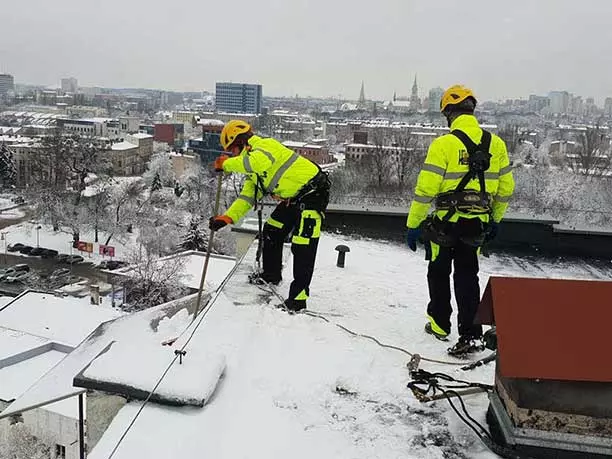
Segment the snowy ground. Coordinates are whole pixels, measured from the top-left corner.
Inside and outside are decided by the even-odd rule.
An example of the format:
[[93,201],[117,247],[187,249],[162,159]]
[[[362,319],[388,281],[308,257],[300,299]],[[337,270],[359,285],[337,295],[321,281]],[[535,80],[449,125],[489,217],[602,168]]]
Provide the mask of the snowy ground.
[[[36,247],[38,241],[41,248],[42,247],[56,250],[60,253],[69,254],[77,254],[83,256],[86,261],[97,263],[110,258],[99,255],[99,243],[94,243],[93,252],[91,255],[85,252],[80,252],[72,247],[72,235],[68,229],[56,232],[50,225],[42,224],[37,240],[37,230],[38,224],[30,222],[24,222],[18,224],[6,227],[2,232],[7,232],[6,237],[6,241],[7,245],[19,243]],[[136,233],[132,233],[130,239],[124,240],[120,240],[116,238],[112,239],[110,245],[115,247],[115,259],[123,259],[128,255],[130,248],[136,246]],[[94,238],[93,232],[87,232],[80,235],[82,241],[93,242]],[[101,232],[99,240],[103,243],[106,239],[106,235]],[[14,252],[15,255],[19,255],[19,252]],[[1,247],[3,251],[4,246]]]
[[0,219],[7,220],[14,220],[22,218],[25,216],[25,207],[16,207],[19,205],[12,200],[18,195],[5,194],[1,194],[0,197]]
[[[445,402],[420,404],[406,387],[409,380],[406,354],[382,348],[367,340],[350,336],[332,324],[304,315],[290,316],[272,307],[279,300],[245,283],[251,268],[250,261],[240,267],[217,301],[190,345],[185,364],[171,371],[198,371],[197,362],[209,353],[224,353],[227,363],[226,374],[211,402],[201,410],[147,405],[113,455],[115,459],[138,457],[161,458],[171,457],[194,458],[198,457],[233,458],[245,457],[290,458],[489,458],[494,457],[456,417]],[[428,357],[448,360],[445,344],[423,333],[427,295],[425,280],[426,268],[422,252],[415,254],[400,245],[326,235],[321,240],[309,308],[329,315],[329,319],[360,333],[372,335],[382,341]],[[494,256],[482,260],[482,287],[490,275],[609,279],[611,271],[585,264],[522,260],[507,256]],[[119,413],[103,438],[89,456],[93,459],[107,459],[139,409],[141,401],[127,404]],[[492,383],[493,366],[466,373],[449,366],[422,364],[425,369],[443,371],[461,379]],[[482,424],[488,402],[484,394],[465,398],[469,409]],[[337,268],[335,246],[340,243],[351,246],[345,270]],[[278,289],[285,294],[291,277],[289,259],[284,282]],[[339,394],[337,387],[348,391]]]

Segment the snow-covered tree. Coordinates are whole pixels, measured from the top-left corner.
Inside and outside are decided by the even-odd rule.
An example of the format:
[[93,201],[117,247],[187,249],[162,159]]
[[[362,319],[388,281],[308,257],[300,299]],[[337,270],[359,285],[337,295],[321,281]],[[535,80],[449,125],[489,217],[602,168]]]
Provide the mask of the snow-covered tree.
[[153,189],[153,185],[156,180],[160,181],[163,187],[173,187],[175,182],[175,176],[172,164],[172,162],[168,153],[158,153],[153,155],[147,166],[147,170],[143,175],[143,179],[146,185],[151,189]]
[[188,232],[184,236],[181,244],[183,249],[188,250],[193,250],[202,251],[206,250],[207,242],[207,238],[204,234],[200,226],[200,221],[196,218],[192,218],[189,227]]
[[110,235],[105,244],[108,245],[113,235],[117,234],[119,235],[128,232],[128,228],[133,227],[136,213],[139,207],[145,199],[143,195],[144,188],[141,180],[135,180],[131,181],[123,182],[118,186],[112,187],[109,194],[109,211],[111,214],[111,224],[109,229]]
[[36,158],[32,163],[33,182],[28,189],[28,200],[34,203],[35,216],[42,220],[50,223],[56,228],[67,226],[73,230],[74,237],[78,238],[81,228],[88,227],[91,221],[88,217],[83,198],[87,196],[86,190],[93,177],[99,185],[108,179],[112,171],[112,167],[103,143],[98,140],[77,135],[64,133],[61,129],[57,129],[51,135],[43,137]]
[[124,308],[129,311],[137,311],[149,308],[184,296],[186,288],[180,284],[186,260],[182,257],[170,257],[163,259],[142,247],[131,252],[127,258],[133,268],[129,271],[129,279],[124,286],[127,292],[128,305]]
[[193,166],[184,173],[180,180],[180,185],[183,190],[180,199],[181,207],[193,217],[209,218],[212,214],[216,190],[216,176],[213,176],[209,170],[200,166]]
[[160,191],[163,187],[162,182],[158,171],[154,175],[151,185],[151,192]]

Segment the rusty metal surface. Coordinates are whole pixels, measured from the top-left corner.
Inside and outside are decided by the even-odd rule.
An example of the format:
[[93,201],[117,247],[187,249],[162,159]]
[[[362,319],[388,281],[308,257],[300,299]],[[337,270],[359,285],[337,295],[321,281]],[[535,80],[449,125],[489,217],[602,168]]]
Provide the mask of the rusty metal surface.
[[612,322],[612,282],[491,277],[479,312],[479,318],[487,324],[492,309],[497,328],[500,369],[504,377],[515,378],[612,382],[612,348],[607,330]]

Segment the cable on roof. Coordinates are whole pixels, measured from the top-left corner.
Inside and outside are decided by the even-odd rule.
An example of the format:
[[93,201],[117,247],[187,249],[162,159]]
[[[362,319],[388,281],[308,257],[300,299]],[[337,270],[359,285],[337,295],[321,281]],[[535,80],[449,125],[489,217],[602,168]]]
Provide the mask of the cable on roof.
[[[149,402],[152,396],[159,387],[170,370],[193,337],[206,316],[210,311],[214,305],[216,300],[219,296],[229,280],[243,261],[246,255],[246,252],[238,261],[217,289],[216,292],[201,311],[197,318],[198,320],[189,336],[178,352],[175,352],[174,357],[152,389],[123,433],[107,459],[112,459],[112,458],[144,409]],[[181,338],[189,329],[194,324],[195,318],[181,333],[176,340]]]
[[[374,342],[379,346],[383,348],[395,350],[403,353],[411,357],[415,355],[419,355],[421,360],[433,363],[456,366],[463,366],[477,362],[469,360],[460,362],[454,361],[447,361],[424,357],[400,347],[383,343],[373,336],[356,332],[348,328],[341,324],[333,322],[325,316],[325,313],[310,311],[307,310],[299,313],[312,317],[320,319],[344,331],[352,336],[367,339]],[[273,294],[282,302],[284,302],[284,298],[278,293],[272,284],[265,283],[265,286],[257,285],[260,289]],[[269,289],[267,291],[265,287]]]

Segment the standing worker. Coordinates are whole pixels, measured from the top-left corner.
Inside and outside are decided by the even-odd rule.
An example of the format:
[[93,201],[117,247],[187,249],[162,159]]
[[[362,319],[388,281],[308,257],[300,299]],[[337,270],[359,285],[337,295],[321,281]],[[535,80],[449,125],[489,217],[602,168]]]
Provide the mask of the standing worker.
[[239,120],[232,120],[225,125],[221,133],[221,146],[232,156],[222,155],[217,158],[214,165],[216,171],[235,172],[248,176],[240,194],[224,214],[210,218],[210,228],[216,230],[237,222],[265,195],[270,195],[280,202],[266,222],[263,229],[263,272],[252,275],[249,280],[253,283],[278,285],[282,279],[282,254],[284,241],[292,231],[293,277],[288,296],[283,306],[292,313],[305,309],[314,268],[323,215],[329,201],[330,180],[319,166],[289,149],[273,138],[264,138],[254,135],[249,124]]
[[[425,331],[439,339],[446,340],[451,330],[451,295],[450,284],[451,264],[454,263],[454,277],[455,297],[458,308],[458,342],[447,351],[450,355],[461,356],[481,350],[482,325],[473,324],[480,300],[478,253],[483,244],[496,237],[498,225],[505,213],[514,189],[514,179],[505,143],[499,137],[481,129],[474,113],[477,102],[471,90],[458,84],[448,89],[442,97],[440,108],[452,132],[433,140],[418,179],[407,221],[407,244],[414,251],[421,235],[426,244],[426,258],[430,261],[427,275],[430,299],[427,310],[429,320],[425,326]],[[432,202],[435,206],[434,214],[427,216]]]

